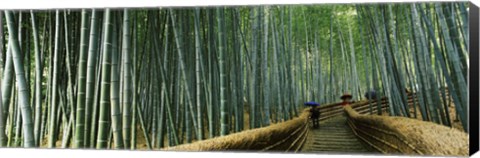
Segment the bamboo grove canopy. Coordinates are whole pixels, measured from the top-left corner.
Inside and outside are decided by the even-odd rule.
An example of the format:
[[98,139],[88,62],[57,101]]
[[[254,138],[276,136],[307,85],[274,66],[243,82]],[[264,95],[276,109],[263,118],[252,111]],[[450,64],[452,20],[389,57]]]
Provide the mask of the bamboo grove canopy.
[[[321,104],[340,102],[339,97],[345,92],[350,93],[354,100],[361,100],[366,90],[374,90],[378,99],[387,96],[389,103],[389,115],[417,118],[451,127],[457,117],[460,121],[462,130],[468,131],[467,105],[468,101],[467,86],[469,29],[468,24],[468,5],[464,2],[449,3],[422,3],[254,6],[170,8],[53,10],[8,10],[0,12],[0,72],[1,76],[0,133],[0,147],[97,148],[133,149],[142,148],[154,149],[202,140],[288,120],[297,116],[304,107],[302,103],[314,100]],[[412,90],[418,98],[410,108],[407,99],[405,88]],[[380,104],[372,104],[370,108],[381,108]]]

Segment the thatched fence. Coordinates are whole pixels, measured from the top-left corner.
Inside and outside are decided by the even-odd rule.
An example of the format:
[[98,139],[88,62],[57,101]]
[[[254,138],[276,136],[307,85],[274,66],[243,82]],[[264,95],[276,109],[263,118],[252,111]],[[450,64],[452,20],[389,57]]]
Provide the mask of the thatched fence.
[[162,150],[185,151],[260,151],[298,151],[303,145],[308,133],[308,111],[303,111],[300,116],[284,122],[270,125],[266,127],[254,129],[219,137],[182,145],[166,148]]
[[376,149],[384,153],[397,154],[420,155],[431,155],[454,156],[467,156],[469,148],[468,143],[468,135],[462,131],[433,123],[402,117],[396,117],[372,115],[363,115],[358,113],[349,106],[345,106],[345,112],[348,119],[348,123],[357,137]]

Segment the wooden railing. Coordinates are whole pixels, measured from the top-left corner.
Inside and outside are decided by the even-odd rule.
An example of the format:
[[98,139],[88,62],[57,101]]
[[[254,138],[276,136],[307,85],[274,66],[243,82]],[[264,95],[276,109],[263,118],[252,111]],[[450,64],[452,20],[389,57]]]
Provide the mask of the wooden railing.
[[[331,104],[323,105],[319,107],[320,111],[320,119],[321,121],[341,114],[344,114],[344,109],[341,102],[338,103],[335,103]],[[376,101],[371,101],[370,103],[366,100],[362,100],[364,101],[359,101],[351,105],[352,108],[358,111],[361,111],[361,113],[365,113],[369,112],[369,109],[371,103],[373,107],[372,111],[375,112],[377,111],[377,105]],[[384,110],[388,108],[388,102],[386,98],[382,98],[381,100],[380,98],[382,110],[383,109]]]

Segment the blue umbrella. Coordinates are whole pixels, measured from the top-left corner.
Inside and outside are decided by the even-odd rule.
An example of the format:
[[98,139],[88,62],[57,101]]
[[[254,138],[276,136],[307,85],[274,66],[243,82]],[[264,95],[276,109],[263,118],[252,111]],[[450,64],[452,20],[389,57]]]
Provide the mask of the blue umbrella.
[[304,105],[307,106],[319,106],[319,103],[313,102],[315,101],[311,101],[309,102],[305,102]]

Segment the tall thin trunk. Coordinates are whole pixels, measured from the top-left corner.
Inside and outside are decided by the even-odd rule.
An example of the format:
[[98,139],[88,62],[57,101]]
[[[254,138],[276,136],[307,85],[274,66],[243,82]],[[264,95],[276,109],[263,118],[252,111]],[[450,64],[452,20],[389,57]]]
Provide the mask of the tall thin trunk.
[[[2,95],[3,89],[0,88],[0,147],[3,147],[6,141],[6,137],[5,133],[6,129],[5,127],[6,123],[6,117],[3,116],[6,115],[6,113],[4,113],[6,107],[4,107],[3,101],[3,97]],[[3,64],[4,48],[4,38],[3,36],[4,32],[3,17],[3,12],[0,12],[0,74],[3,74],[3,70],[4,62]],[[2,87],[2,84],[1,84],[0,85],[0,87]],[[1,80],[0,83],[1,83],[3,82]]]
[[[41,87],[42,79],[42,72],[43,68],[42,66],[39,42],[36,23],[35,21],[35,17],[33,12],[34,11],[30,10],[33,33],[33,37],[35,54],[35,68],[36,66],[35,73],[35,112],[34,121],[35,119],[34,128],[34,132],[35,146],[39,146],[40,142],[40,127],[42,111],[42,105],[41,107],[42,101],[42,91]],[[1,127],[0,130],[2,129]],[[0,136],[1,138],[1,133]],[[0,143],[1,145],[1,140]]]
[[[90,30],[88,53],[86,79],[86,84],[85,107],[85,120],[84,137],[83,141],[84,143],[84,147],[91,147],[90,141],[92,116],[93,111],[92,109],[94,104],[95,84],[96,69],[98,45],[97,44],[98,38],[97,30],[98,24],[97,15],[98,17],[97,11],[93,8],[91,17]],[[80,100],[80,95],[79,98]]]
[[199,8],[195,8],[194,18],[195,36],[195,67],[196,93],[196,103],[197,111],[196,109],[197,116],[197,120],[198,124],[197,129],[198,133],[197,134],[197,140],[202,140],[203,138],[203,124],[202,115],[201,96],[201,92],[200,94],[201,88],[200,67],[201,43],[200,45],[200,22],[199,18],[200,14],[200,10]]
[[57,131],[56,124],[56,115],[58,90],[57,85],[58,75],[59,69],[58,71],[59,63],[59,57],[60,53],[59,49],[60,19],[60,11],[56,9],[55,24],[55,36],[54,57],[53,70],[52,89],[50,105],[50,112],[49,132],[48,147],[51,148],[55,148],[55,143],[57,140],[57,135],[55,135],[56,131]]
[[110,94],[111,74],[112,52],[112,48],[111,44],[112,40],[112,32],[111,13],[110,9],[106,9],[104,15],[104,37],[103,50],[102,73],[102,79],[101,77],[102,82],[101,86],[100,103],[99,115],[98,126],[98,133],[96,145],[96,149],[102,149],[107,148],[107,142],[109,127],[109,120],[107,115],[108,109],[110,106],[110,102],[109,98]]
[[[6,131],[4,119],[3,107],[3,103],[1,101],[2,97],[2,93],[0,90],[0,147],[4,147],[7,140],[6,134],[5,131]],[[0,88],[1,86],[1,80],[0,82]],[[2,16],[1,14],[3,13],[0,13],[0,16]],[[0,23],[1,23],[1,19],[0,18]],[[3,25],[4,24],[0,24],[1,25]],[[1,51],[0,53],[2,53]]]
[[111,51],[112,55],[111,74],[110,94],[110,98],[111,106],[110,104],[111,116],[111,128],[112,128],[115,145],[115,149],[122,149],[124,144],[123,145],[122,123],[121,117],[122,115],[120,112],[119,87],[119,79],[120,79],[118,67],[119,67],[118,57],[120,53],[116,47],[117,47],[116,40],[117,36],[115,26],[113,30],[112,29],[113,35],[113,47]]
[[[80,56],[78,70],[78,82],[77,105],[77,109],[75,135],[74,148],[84,148],[85,128],[85,115],[86,83],[86,71],[87,61],[88,53],[87,55],[88,47],[88,39],[87,35],[88,29],[88,23],[87,21],[88,15],[87,11],[83,8],[81,20],[80,51],[79,50]],[[94,28],[90,28],[93,30]]]
[[226,41],[224,33],[225,26],[224,25],[224,9],[222,8],[217,8],[216,11],[218,29],[218,50],[219,48],[218,55],[218,62],[220,77],[220,102],[221,124],[221,136],[228,135],[229,131],[228,119],[229,117],[228,110],[226,104],[226,100],[225,93],[226,83],[225,85],[226,80],[224,66],[225,59],[224,55],[226,44],[225,46]]
[[267,84],[269,83],[268,78],[268,58],[268,35],[269,17],[269,13],[268,6],[264,6],[264,21],[263,25],[264,27],[264,35],[263,37],[264,39],[262,47],[264,48],[263,50],[262,57],[263,61],[262,62],[262,69],[263,97],[263,105],[265,116],[263,122],[264,126],[266,126],[270,125],[270,103],[269,96],[270,90],[268,85]]
[[124,82],[123,86],[123,90],[124,94],[122,99],[123,113],[123,139],[124,145],[126,148],[130,147],[131,131],[131,110],[132,112],[131,105],[131,96],[132,92],[131,81],[130,48],[130,39],[131,37],[129,29],[130,29],[129,11],[128,9],[124,9],[123,34],[122,42],[123,58],[123,82]]
[[23,139],[24,143],[24,147],[35,147],[33,131],[33,124],[31,118],[31,111],[29,103],[29,97],[28,86],[26,82],[24,69],[23,65],[22,54],[18,41],[17,36],[17,32],[16,32],[12,13],[9,11],[5,11],[6,21],[7,19],[7,25],[9,32],[10,36],[9,37],[12,42],[11,44],[13,52],[11,51],[14,64],[18,89],[19,98],[19,105],[21,109],[23,126],[23,132],[24,134]]
[[4,105],[3,112],[3,122],[6,126],[6,122],[8,117],[9,106],[11,101],[11,94],[13,75],[14,72],[12,55],[11,50],[12,52],[12,46],[11,42],[8,42],[7,46],[6,57],[5,65],[2,83],[2,104]]

